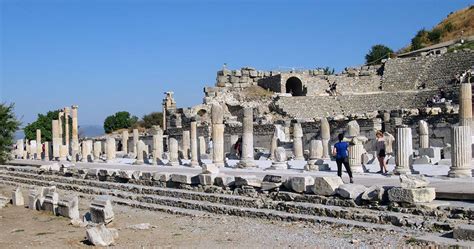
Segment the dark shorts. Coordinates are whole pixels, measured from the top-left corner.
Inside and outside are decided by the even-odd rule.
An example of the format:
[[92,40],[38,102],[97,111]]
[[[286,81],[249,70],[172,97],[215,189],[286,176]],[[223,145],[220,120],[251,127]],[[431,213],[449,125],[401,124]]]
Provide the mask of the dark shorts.
[[385,157],[386,155],[385,150],[383,149],[381,150],[380,150],[377,156],[380,157]]

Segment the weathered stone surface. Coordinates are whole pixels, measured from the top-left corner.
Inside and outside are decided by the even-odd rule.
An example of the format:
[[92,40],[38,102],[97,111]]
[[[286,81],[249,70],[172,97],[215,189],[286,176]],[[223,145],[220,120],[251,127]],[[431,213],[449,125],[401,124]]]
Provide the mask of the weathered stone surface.
[[113,221],[114,217],[114,213],[112,208],[112,204],[109,196],[103,195],[95,198],[92,202],[90,206],[91,220],[94,223],[103,223],[107,224]]
[[42,209],[55,215],[57,214],[57,207],[59,199],[59,196],[57,192],[53,191],[49,191],[45,194],[45,198],[43,202]]
[[388,196],[390,201],[392,202],[417,203],[428,203],[434,200],[435,198],[435,188],[419,188],[409,189],[397,187],[394,187],[388,191]]
[[386,192],[384,187],[376,185],[375,185],[366,189],[366,190],[362,195],[362,200],[373,202],[381,202],[385,200],[386,200],[387,193]]
[[218,175],[216,174],[202,174],[198,175],[199,180],[199,184],[204,185],[213,185],[214,183],[215,177]]
[[274,182],[267,182],[265,181],[261,183],[261,188],[263,191],[267,191],[277,189],[282,185],[281,181],[280,183]]
[[236,187],[244,186],[261,187],[262,180],[258,178],[254,175],[245,175],[243,176],[239,176],[235,177],[235,181],[234,183]]
[[325,176],[323,177],[317,177],[316,176],[314,185],[312,189],[315,194],[319,195],[328,196],[336,194],[336,191],[338,187],[344,184],[341,178],[337,176]]
[[73,220],[79,220],[80,217],[79,212],[79,207],[78,209],[79,201],[77,195],[73,195],[71,196],[66,196],[60,199],[58,202],[57,214],[64,217],[67,217]]
[[298,193],[309,192],[311,191],[311,187],[315,184],[315,179],[311,176],[294,176],[292,177],[291,177],[287,180],[289,184],[286,185],[292,190]]
[[10,203],[10,198],[8,198],[4,196],[0,195],[0,209],[4,207],[9,203]]
[[178,173],[174,173],[176,174],[171,174],[171,176],[170,177],[172,182],[186,184],[190,185],[199,183],[199,177],[194,174]]
[[86,229],[86,236],[88,241],[92,244],[98,246],[108,246],[113,245],[115,241],[118,237],[118,231],[115,229],[109,228],[111,229],[104,227],[106,226],[102,224],[99,226],[94,227]]
[[423,176],[402,175],[400,175],[400,176],[400,184],[402,188],[420,188],[428,186],[430,182]]
[[170,180],[170,178],[171,174],[169,173],[153,172],[152,177],[153,180],[156,181],[166,182]]
[[356,120],[352,120],[347,124],[347,128],[348,136],[351,137],[355,137],[359,135],[360,133],[360,128],[358,122]]
[[15,191],[12,192],[12,204],[15,206],[24,206],[24,199],[23,194],[20,188],[16,188]]
[[358,198],[365,192],[367,188],[365,186],[358,184],[344,184],[340,186],[339,186],[337,190],[336,189],[337,194],[344,198],[356,200]]
[[215,164],[209,163],[211,164],[207,164],[203,163],[202,166],[202,173],[205,174],[218,174],[219,172],[219,166],[218,168]]
[[34,210],[40,210],[41,208],[40,197],[42,197],[42,193],[39,191],[35,189],[31,189],[29,192],[28,197],[28,208]]
[[216,176],[215,181],[215,185],[222,187],[227,187],[233,185],[235,181],[235,177],[233,176],[222,174],[220,174]]
[[474,225],[472,224],[461,224],[463,225],[459,225],[453,229],[453,237],[454,239],[463,240],[474,241]]
[[273,156],[273,161],[271,167],[267,168],[270,169],[287,169],[289,166],[287,162],[287,156],[285,148],[281,147],[277,147],[274,151]]
[[283,182],[283,177],[280,175],[265,175],[263,179],[264,182],[268,182],[281,183]]

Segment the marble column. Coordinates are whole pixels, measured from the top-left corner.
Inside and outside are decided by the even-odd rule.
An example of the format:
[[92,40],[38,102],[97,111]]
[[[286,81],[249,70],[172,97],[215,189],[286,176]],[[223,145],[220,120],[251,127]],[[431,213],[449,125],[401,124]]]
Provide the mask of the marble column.
[[317,161],[321,159],[323,155],[323,147],[322,142],[323,141],[314,139],[310,141],[310,150],[309,159],[305,168],[307,170],[319,170],[319,167],[316,165]]
[[17,149],[16,153],[17,159],[25,159],[24,156],[24,140],[22,139],[20,139],[16,141],[16,151]]
[[42,130],[38,129],[36,131],[36,158],[37,160],[41,160],[43,156],[42,154],[43,154],[41,139],[41,131]]
[[188,130],[184,130],[182,134],[182,148],[183,158],[187,160],[188,158],[189,160],[190,142],[190,131]]
[[411,174],[411,170],[413,157],[412,136],[411,128],[407,127],[401,127],[397,129],[397,136],[396,143],[397,141],[396,161],[396,165],[394,171],[395,174]]
[[106,147],[107,151],[106,156],[107,162],[109,162],[114,159],[115,159],[116,155],[116,143],[114,138],[112,137],[107,137],[106,143]]
[[139,140],[139,133],[138,129],[133,129],[133,154],[134,152],[136,157],[137,154],[137,144]]
[[197,122],[193,120],[190,125],[190,133],[191,159],[190,165],[191,167],[195,167],[199,166],[199,159],[200,157],[198,153],[198,149],[197,132]]
[[128,130],[123,130],[122,132],[121,139],[122,147],[122,151],[126,154],[128,154],[128,144],[129,134]]
[[179,160],[179,153],[178,155],[179,147],[178,142],[176,138],[169,138],[169,161],[167,165],[170,166],[176,166],[180,165]]
[[472,140],[470,126],[453,126],[451,129],[451,137],[452,146],[451,157],[451,161],[452,165],[448,174],[449,177],[472,177],[472,169],[471,165],[472,155],[472,150],[471,148],[472,144]]
[[86,141],[87,140],[83,140],[81,144],[81,153],[82,157],[81,158],[81,162],[88,162],[88,156],[89,158],[88,149],[88,145]]
[[63,111],[64,111],[65,129],[64,135],[65,139],[65,143],[69,156],[70,146],[70,140],[69,123],[70,111],[69,107],[64,107]]
[[44,155],[43,160],[45,161],[49,161],[51,156],[50,153],[50,149],[51,145],[50,142],[46,142],[48,141],[44,142]]
[[137,143],[137,158],[134,164],[140,165],[144,163],[144,159],[145,145],[143,141],[139,140]]
[[419,138],[420,142],[419,147],[422,148],[429,148],[429,130],[427,122],[423,120],[420,120],[419,123]]
[[320,124],[321,122],[321,136],[322,140],[323,152],[322,158],[324,159],[328,159],[330,158],[329,153],[329,149],[330,131],[330,126],[328,121],[326,118],[322,118]]
[[274,133],[272,137],[270,150],[270,154],[269,159],[272,160],[274,159],[274,155],[276,148],[277,150],[278,144],[278,138],[276,134]]
[[62,111],[60,111],[58,115],[59,129],[59,135],[61,139],[61,145],[65,144],[64,143],[63,125],[64,112]]
[[363,144],[357,143],[359,144],[350,145],[348,148],[348,157],[349,165],[351,169],[352,173],[363,173],[362,160],[362,155],[364,152],[364,148]]
[[279,170],[288,169],[289,167],[289,165],[287,161],[287,157],[285,148],[281,147],[277,147],[274,152],[274,159],[272,162],[272,163],[271,167],[267,168],[270,170]]
[[93,145],[93,152],[94,162],[100,162],[100,155],[102,151],[102,142],[100,141],[95,141]]
[[59,121],[57,120],[53,120],[52,123],[52,132],[53,154],[53,158],[54,160],[58,160],[60,156],[60,151],[61,139],[59,133]]
[[459,107],[459,126],[469,126],[471,129],[471,133],[473,133],[472,112],[472,88],[471,83],[461,83],[460,86]]
[[348,122],[347,127],[347,136],[351,138],[354,137],[356,137],[360,135],[360,127],[357,121],[355,120],[351,120],[353,121]]
[[153,161],[155,165],[159,165],[158,164],[162,165],[163,143],[163,130],[157,125],[152,126],[153,135],[152,139],[153,143],[153,147],[152,151]]
[[199,147],[199,158],[203,157],[202,156],[202,155],[206,155],[207,154],[206,151],[206,143],[205,138],[204,136],[200,136],[198,137]]
[[241,159],[237,166],[240,168],[257,167],[257,165],[254,160],[254,153],[253,130],[253,108],[244,108],[242,127],[243,131],[242,138],[242,152]]
[[66,145],[62,144],[60,146],[60,155],[59,160],[62,161],[66,161],[67,159],[68,153]]
[[300,123],[295,123],[293,127],[293,150],[295,158],[295,160],[304,160],[303,149],[303,143],[302,139],[303,135],[303,131]]
[[223,124],[223,120],[224,112],[221,106],[217,104],[213,104],[211,110],[212,129],[213,151],[213,163],[218,167],[225,167],[224,144],[224,135],[225,125]]
[[78,127],[78,107],[77,105],[73,105],[71,108],[72,126],[72,134],[71,145],[72,157],[72,161],[76,161],[77,155],[79,152],[79,146]]

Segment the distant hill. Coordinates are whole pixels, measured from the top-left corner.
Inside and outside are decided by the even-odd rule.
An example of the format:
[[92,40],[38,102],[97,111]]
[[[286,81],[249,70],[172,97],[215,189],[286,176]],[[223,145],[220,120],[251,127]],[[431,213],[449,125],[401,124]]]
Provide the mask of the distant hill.
[[426,47],[436,44],[456,39],[460,39],[462,35],[462,37],[466,37],[474,35],[474,5],[469,6],[469,7],[450,13],[447,17],[434,27],[430,30],[422,28],[417,33],[411,40],[411,44],[402,49],[397,53],[402,53],[412,51]]
[[103,126],[99,125],[82,125],[79,127],[79,131],[80,137],[94,137],[104,135],[105,133]]

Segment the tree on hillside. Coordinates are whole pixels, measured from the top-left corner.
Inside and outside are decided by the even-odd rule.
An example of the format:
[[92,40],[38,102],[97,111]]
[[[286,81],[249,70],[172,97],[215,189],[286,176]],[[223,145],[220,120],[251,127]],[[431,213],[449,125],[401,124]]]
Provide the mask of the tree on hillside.
[[142,126],[148,129],[152,127],[154,125],[160,125],[161,127],[163,120],[163,114],[160,112],[153,112],[149,114],[143,116],[141,123]]
[[[43,141],[52,141],[52,120],[58,119],[59,114],[59,110],[54,110],[56,111],[49,111],[45,114],[47,115],[42,114],[38,114],[37,120],[32,123],[31,123],[24,127],[25,138],[29,140],[35,140],[36,138],[36,130],[39,129],[41,130],[41,136]],[[71,119],[70,121],[70,125],[73,125],[71,124]],[[70,133],[73,130],[71,129]]]
[[420,49],[424,47],[427,41],[427,37],[428,33],[424,28],[420,30],[419,30],[415,36],[411,41],[411,49],[412,51]]
[[130,112],[123,111],[119,112],[118,112],[113,115],[107,117],[104,122],[103,126],[106,133],[110,133],[116,130],[125,128],[127,129],[133,126],[138,120],[139,119],[135,116],[131,116]]
[[372,46],[368,53],[367,53],[365,57],[366,61],[367,64],[371,63],[375,63],[379,62],[383,59],[389,58],[389,57],[393,52],[393,50],[388,47],[384,45],[379,44],[377,45]]
[[0,104],[0,163],[2,164],[6,162],[9,158],[9,153],[11,149],[13,144],[14,134],[18,129],[20,122],[16,118],[13,111],[15,106],[12,104],[8,105],[3,103],[4,104]]

